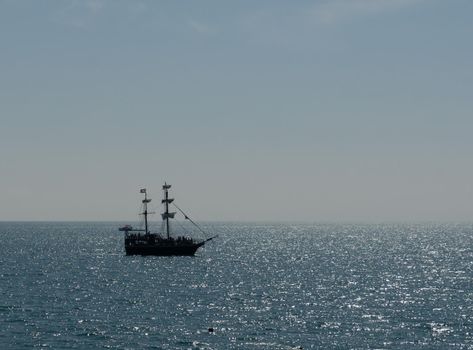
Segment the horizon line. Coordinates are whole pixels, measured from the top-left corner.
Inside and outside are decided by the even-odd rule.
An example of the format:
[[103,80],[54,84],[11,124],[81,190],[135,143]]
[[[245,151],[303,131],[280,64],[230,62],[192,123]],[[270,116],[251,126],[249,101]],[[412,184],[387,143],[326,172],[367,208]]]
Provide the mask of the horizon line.
[[[473,224],[473,219],[465,220],[427,220],[423,219],[415,220],[408,219],[398,220],[345,220],[340,220],[197,220],[201,223],[244,223],[255,224],[264,223],[287,224],[419,224],[423,223],[446,224]],[[122,220],[6,220],[0,219],[0,223],[125,223],[130,221]],[[185,222],[185,220],[177,220],[177,222]]]

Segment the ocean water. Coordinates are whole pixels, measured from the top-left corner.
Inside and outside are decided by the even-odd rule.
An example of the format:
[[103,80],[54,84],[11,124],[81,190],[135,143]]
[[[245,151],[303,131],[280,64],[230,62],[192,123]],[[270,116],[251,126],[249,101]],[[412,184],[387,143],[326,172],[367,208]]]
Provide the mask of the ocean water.
[[215,223],[204,225],[209,232],[221,236],[198,251],[196,257],[145,257],[124,255],[122,234],[117,232],[118,223],[4,223],[0,224],[0,349],[52,348],[57,349],[399,349],[473,349],[473,224],[267,224]]

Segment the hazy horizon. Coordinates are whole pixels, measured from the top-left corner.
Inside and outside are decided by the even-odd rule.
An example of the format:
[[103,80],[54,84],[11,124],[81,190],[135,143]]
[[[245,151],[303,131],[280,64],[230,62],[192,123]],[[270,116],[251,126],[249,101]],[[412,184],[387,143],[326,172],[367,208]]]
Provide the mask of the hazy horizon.
[[0,122],[0,221],[135,221],[141,201],[140,188],[146,187],[157,211],[163,182],[172,183],[171,197],[196,220],[226,222],[469,222],[473,220],[473,137],[473,89],[472,0],[361,0],[241,1],[228,3],[206,0],[195,2],[170,2],[111,0],[18,1],[0,0]]
[[[342,220],[338,221],[318,221],[302,220],[298,221],[278,220],[198,220],[199,225],[212,224],[238,224],[261,225],[335,225],[392,225],[468,225],[473,224],[473,220],[455,221],[437,221],[433,220],[417,221],[398,220],[390,221],[366,221],[360,220],[346,221]],[[137,216],[135,220],[89,220],[85,219],[79,220],[0,220],[0,223],[59,223],[101,223],[105,224],[108,223],[129,224],[134,227],[138,224],[143,225],[143,220]],[[150,219],[149,222],[150,226],[154,226],[162,223],[162,221]],[[178,219],[171,222],[172,223],[187,223],[187,221]],[[152,232],[156,229],[152,228]]]

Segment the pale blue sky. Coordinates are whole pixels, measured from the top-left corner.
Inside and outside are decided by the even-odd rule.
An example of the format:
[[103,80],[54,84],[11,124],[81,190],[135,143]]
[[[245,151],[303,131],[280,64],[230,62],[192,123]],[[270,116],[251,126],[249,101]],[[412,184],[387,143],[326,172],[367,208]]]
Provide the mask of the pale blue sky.
[[172,182],[178,202],[199,220],[301,220],[312,221],[471,220],[473,216],[473,19],[473,1],[465,0],[166,1],[84,0],[28,1],[0,0],[0,220],[135,220],[142,187],[147,187],[157,205],[162,181]]

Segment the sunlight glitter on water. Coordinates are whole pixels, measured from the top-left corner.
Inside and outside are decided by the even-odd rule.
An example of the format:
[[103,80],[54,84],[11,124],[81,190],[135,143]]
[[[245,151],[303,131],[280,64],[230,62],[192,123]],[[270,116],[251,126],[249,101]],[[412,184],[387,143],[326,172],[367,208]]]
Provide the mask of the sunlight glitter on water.
[[0,223],[0,233],[3,244],[0,269],[2,298],[0,307],[1,349],[40,347],[52,348],[71,347],[77,348],[240,349],[260,349],[377,348],[442,349],[450,347],[473,348],[473,294],[471,287],[473,264],[473,225],[461,225],[372,225],[246,224],[216,223],[207,225],[210,231],[220,233],[220,238],[199,251],[196,257],[145,257],[124,255],[122,236],[116,232],[117,223]]

